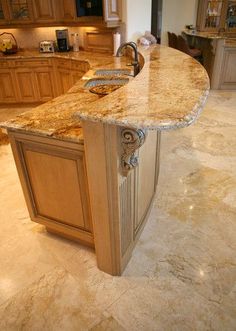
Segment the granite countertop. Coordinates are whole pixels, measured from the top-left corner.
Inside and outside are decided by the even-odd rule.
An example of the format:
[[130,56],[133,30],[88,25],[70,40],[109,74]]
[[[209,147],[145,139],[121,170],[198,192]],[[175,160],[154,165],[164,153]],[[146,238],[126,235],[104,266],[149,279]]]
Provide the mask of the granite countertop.
[[236,40],[236,34],[234,34],[234,36],[228,34],[223,32],[223,33],[218,34],[220,33],[208,32],[195,31],[187,30],[187,29],[182,32],[190,36],[194,36],[207,39],[224,39],[229,40],[227,39],[232,39]]
[[87,61],[90,65],[90,71],[81,79],[65,94],[18,116],[14,119],[1,123],[1,127],[33,133],[60,139],[83,141],[83,135],[81,127],[81,120],[88,120],[136,128],[147,128],[159,130],[174,129],[190,125],[195,120],[202,109],[209,90],[209,81],[206,71],[197,61],[185,54],[164,46],[154,45],[150,47],[140,47],[139,51],[145,62],[144,66],[139,74],[126,85],[101,99],[84,88],[85,80],[91,78],[97,68],[124,68],[128,62],[126,57],[117,58],[107,54],[83,52],[75,53],[43,54],[35,52],[23,52],[7,58],[56,57]]

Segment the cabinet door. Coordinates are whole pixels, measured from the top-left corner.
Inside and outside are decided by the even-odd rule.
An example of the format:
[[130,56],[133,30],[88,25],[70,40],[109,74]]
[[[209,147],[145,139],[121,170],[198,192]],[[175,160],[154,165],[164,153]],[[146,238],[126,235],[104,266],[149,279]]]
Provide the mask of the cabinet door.
[[18,87],[19,99],[22,102],[34,102],[38,101],[37,93],[35,88],[36,84],[34,74],[31,68],[18,68],[15,70],[17,86]]
[[9,14],[8,7],[6,3],[6,0],[0,0],[0,24],[5,24],[9,22]]
[[104,18],[105,22],[110,22],[117,21],[121,20],[121,14],[122,10],[121,5],[121,0],[103,0],[103,4]]
[[91,217],[89,201],[87,178],[83,146],[78,144],[66,142],[40,137],[18,134],[13,132],[9,134],[17,167],[30,215],[33,221],[43,224],[50,230],[66,236],[77,238],[93,246],[93,241]]
[[34,70],[36,81],[36,86],[38,94],[39,100],[39,101],[44,102],[51,100],[54,96],[56,96],[54,85],[53,73],[51,68],[47,67],[43,68],[38,68]]
[[57,68],[57,76],[58,90],[58,94],[60,95],[65,93],[72,87],[73,83],[72,78],[71,71],[67,69]]
[[1,69],[0,72],[0,102],[3,103],[14,103],[18,101],[17,98],[17,93],[14,82],[15,79],[13,71],[10,69]]
[[223,65],[221,75],[220,89],[230,89],[235,90],[236,88],[236,49],[234,48],[224,48],[224,53],[223,62],[222,60]]
[[236,33],[236,0],[228,0],[225,7],[225,13],[226,21],[225,19],[226,25],[226,29],[227,33]]
[[58,15],[58,20],[61,21],[74,21],[77,17],[76,12],[76,8],[75,1],[73,0],[56,0]]
[[56,21],[56,17],[55,13],[54,4],[53,0],[33,0],[33,5],[34,17],[36,22],[49,22]]
[[225,0],[218,0],[214,1],[210,0],[200,0],[199,2],[198,9],[197,26],[198,30],[202,31],[217,32],[220,30],[218,29],[224,28],[224,19],[225,13],[224,9],[225,5]]
[[10,0],[6,3],[8,3],[8,7],[10,16],[11,23],[20,23],[18,24],[32,23],[33,21],[33,15],[32,4],[31,0]]

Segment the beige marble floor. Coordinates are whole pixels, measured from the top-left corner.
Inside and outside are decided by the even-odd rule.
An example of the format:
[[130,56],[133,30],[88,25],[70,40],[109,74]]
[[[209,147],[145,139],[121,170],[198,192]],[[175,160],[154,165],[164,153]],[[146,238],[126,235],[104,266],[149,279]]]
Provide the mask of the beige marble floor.
[[236,330],[236,92],[211,92],[205,109],[196,124],[191,127],[163,134],[160,177],[158,193],[149,220],[130,261],[122,277],[113,277],[97,270],[94,251],[63,239],[47,234],[42,226],[32,223],[29,219],[19,183],[9,145],[0,146],[0,162],[1,166],[0,185],[0,219],[1,223],[0,240],[0,330],[66,330],[115,330],[174,331],[205,330],[230,331]]

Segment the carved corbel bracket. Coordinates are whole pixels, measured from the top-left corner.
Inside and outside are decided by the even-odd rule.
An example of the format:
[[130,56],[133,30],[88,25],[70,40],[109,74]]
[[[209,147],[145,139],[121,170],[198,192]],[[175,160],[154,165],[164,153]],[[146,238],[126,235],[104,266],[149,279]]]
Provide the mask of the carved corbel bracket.
[[136,129],[126,128],[121,131],[121,142],[123,150],[121,157],[121,167],[124,175],[127,176],[128,172],[133,169],[138,165],[139,159],[138,161],[138,157],[136,154],[136,150],[140,148],[144,143],[146,138],[146,131],[141,129]]

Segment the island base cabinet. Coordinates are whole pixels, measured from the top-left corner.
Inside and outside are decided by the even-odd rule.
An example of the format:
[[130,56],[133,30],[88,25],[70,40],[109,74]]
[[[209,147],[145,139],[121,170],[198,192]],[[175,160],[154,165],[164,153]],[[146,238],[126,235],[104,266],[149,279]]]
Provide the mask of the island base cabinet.
[[93,246],[94,244],[87,184],[87,179],[83,144],[61,141],[54,139],[18,133],[9,130],[10,141],[22,186],[29,212],[32,220],[46,226],[47,230],[71,239],[80,241],[88,245]]
[[[133,249],[141,233],[149,214],[156,188],[158,178],[159,166],[160,134],[156,131],[144,132],[140,130],[119,127],[95,122],[83,121],[82,123],[84,136],[86,163],[87,167],[89,191],[96,253],[98,266],[102,270],[113,275],[120,275],[123,271],[131,257]],[[128,159],[127,155],[127,151],[132,150],[132,143],[136,144],[136,137],[140,134],[146,137],[145,141],[141,138],[143,145],[136,149],[131,157],[131,169],[128,170],[122,166],[124,159]],[[124,136],[128,137],[126,142],[123,141]]]

